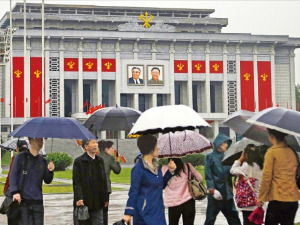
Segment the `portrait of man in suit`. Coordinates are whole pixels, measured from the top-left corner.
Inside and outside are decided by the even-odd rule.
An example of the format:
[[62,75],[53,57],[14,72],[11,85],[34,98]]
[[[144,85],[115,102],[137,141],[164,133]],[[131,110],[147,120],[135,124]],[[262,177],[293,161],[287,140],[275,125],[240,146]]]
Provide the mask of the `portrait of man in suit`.
[[128,78],[128,84],[131,85],[144,85],[143,74],[143,67],[141,66],[127,66],[129,67],[128,69],[128,73],[131,72],[131,77]]
[[164,84],[163,79],[163,66],[148,66],[148,80],[147,84],[150,85],[162,85]]

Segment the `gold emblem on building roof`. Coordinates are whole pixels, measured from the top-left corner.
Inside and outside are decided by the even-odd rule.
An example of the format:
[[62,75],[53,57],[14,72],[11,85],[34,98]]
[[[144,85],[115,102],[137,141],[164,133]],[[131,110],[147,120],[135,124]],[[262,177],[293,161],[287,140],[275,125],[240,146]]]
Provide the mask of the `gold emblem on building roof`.
[[67,64],[69,67],[69,69],[73,69],[73,68],[75,64],[75,62],[71,61],[70,60]]
[[182,72],[184,65],[185,64],[180,63],[178,64],[177,65],[177,66],[180,72],[181,70]]
[[199,63],[195,65],[196,70],[199,71],[201,70],[202,65]]
[[151,26],[149,22],[153,19],[154,19],[154,16],[152,15],[150,15],[150,18],[148,12],[144,13],[146,14],[141,14],[139,17],[140,20],[144,21],[143,27],[146,28],[150,28]]
[[219,65],[215,63],[212,67],[213,67],[215,71],[219,71],[218,70],[220,66]]
[[111,70],[110,69],[112,65],[112,63],[108,61],[108,62],[105,63],[104,65],[105,65],[107,70]]
[[90,62],[86,63],[86,67],[87,66],[89,70],[91,70],[93,65],[95,65],[93,63],[89,61]]

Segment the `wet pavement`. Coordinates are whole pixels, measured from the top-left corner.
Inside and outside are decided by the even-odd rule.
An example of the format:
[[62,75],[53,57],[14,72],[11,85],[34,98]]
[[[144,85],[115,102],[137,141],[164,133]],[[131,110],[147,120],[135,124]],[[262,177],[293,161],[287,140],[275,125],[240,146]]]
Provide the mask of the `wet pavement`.
[[[73,194],[69,193],[69,194],[44,194],[45,218],[45,225],[72,225],[73,223],[72,217],[73,213],[73,206],[72,208],[73,200]],[[122,191],[115,191],[111,194],[110,198],[109,215],[109,225],[111,225],[122,218],[128,195],[127,189]],[[199,225],[204,223],[205,217],[206,208],[207,200],[201,201],[196,201],[196,214],[195,225]],[[217,218],[215,225],[223,225],[227,224],[226,220],[222,214],[220,213]],[[0,225],[7,225],[6,216],[0,214]],[[113,187],[128,189],[129,185],[119,184],[112,184]],[[300,214],[299,210],[296,217],[296,222],[300,222]],[[4,197],[0,197],[0,202],[2,202]],[[242,220],[242,216],[240,212],[240,217]],[[167,209],[166,211],[166,219],[167,217]],[[179,223],[182,224],[182,222]]]

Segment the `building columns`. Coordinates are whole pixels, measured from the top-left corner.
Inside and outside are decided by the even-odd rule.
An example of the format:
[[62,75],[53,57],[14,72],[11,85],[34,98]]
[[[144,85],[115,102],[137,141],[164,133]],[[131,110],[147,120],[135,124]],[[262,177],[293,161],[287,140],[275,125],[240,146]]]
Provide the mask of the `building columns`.
[[61,39],[60,43],[59,52],[59,77],[60,97],[60,108],[59,106],[60,117],[64,117],[65,115],[64,104],[65,99],[64,82],[64,47],[64,39]]
[[223,111],[227,116],[228,114],[228,84],[227,65],[227,61],[228,55],[227,46],[228,45],[224,44],[223,49]]
[[253,57],[254,73],[254,89],[255,105],[255,112],[258,112],[259,111],[258,92],[258,69],[257,65],[258,61],[258,54],[257,45],[255,45],[253,49]]
[[[271,85],[272,101],[272,106],[276,106],[276,102],[275,87],[276,72],[275,71],[275,47],[273,44],[270,49],[271,68]],[[295,91],[292,92],[295,93]],[[290,89],[293,90],[295,89]]]
[[175,105],[175,87],[174,70],[174,61],[175,49],[174,44],[176,40],[172,40],[174,41],[170,44],[170,51],[169,49],[170,59],[170,73],[169,71],[170,79],[170,105]]
[[115,89],[115,105],[121,106],[120,105],[120,87],[121,71],[121,67],[120,52],[121,54],[120,45],[120,41],[119,39],[116,43],[115,51],[116,53],[116,72]]
[[192,43],[189,43],[187,54],[188,54],[188,73],[187,90],[187,102],[189,107],[193,108],[193,95],[192,78],[192,47]]
[[[50,42],[49,38],[47,38],[45,44],[45,53],[44,51],[45,59],[45,67],[44,74],[45,72],[45,77],[44,81],[45,81],[44,85],[45,90],[44,94],[44,101],[47,101],[50,97],[50,75],[49,77],[50,69]],[[51,102],[46,104],[44,103],[46,102],[42,102],[42,104],[44,104],[45,108],[44,106],[45,113],[43,114],[47,117],[51,116],[50,115],[50,106]]]
[[236,47],[236,53],[235,51],[236,55],[236,85],[237,101],[237,110],[241,110],[241,88],[240,71],[240,53],[241,55],[240,49],[238,44]]
[[97,105],[102,104],[102,54],[101,41],[99,40],[97,44],[97,77],[96,90],[97,94],[96,92],[97,100],[96,98]]
[[78,97],[77,101],[76,112],[81,113],[83,113],[83,109],[82,105],[84,104],[83,101],[83,51],[82,40],[83,38],[80,39],[78,46],[78,67],[79,71],[78,86]]
[[297,110],[296,102],[295,89],[295,57],[294,49],[291,49],[289,53],[290,70],[290,75],[291,79],[290,80],[290,88],[291,92],[290,97],[291,104],[290,104],[293,110]]
[[[152,60],[156,60],[157,51],[156,42],[158,41],[154,41],[152,45],[151,54],[152,52]],[[152,95],[151,100],[150,107],[156,107],[157,105],[157,94],[155,93],[153,94]],[[146,78],[144,75],[144,80],[146,83]]]
[[211,109],[210,94],[210,61],[210,55],[209,44],[206,44],[205,49],[205,66],[206,72],[205,89],[205,97],[206,109],[206,113],[211,113]]
[[25,88],[24,89],[24,96],[26,99],[25,98],[24,110],[24,114],[25,120],[28,118],[30,118],[30,111],[31,113],[30,104],[31,100],[30,91],[31,88],[30,83],[30,63],[31,51],[30,40],[26,41],[26,56],[24,59],[24,75],[25,73],[24,80],[24,87],[27,87]]

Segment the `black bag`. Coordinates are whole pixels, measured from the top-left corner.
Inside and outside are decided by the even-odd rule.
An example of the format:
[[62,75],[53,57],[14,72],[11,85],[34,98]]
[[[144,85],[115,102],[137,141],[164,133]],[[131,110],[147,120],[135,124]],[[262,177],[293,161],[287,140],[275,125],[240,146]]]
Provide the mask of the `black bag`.
[[76,207],[74,210],[74,214],[77,219],[78,220],[80,221],[89,219],[89,215],[88,208],[87,206],[79,206],[80,207]]
[[9,207],[12,203],[13,201],[13,197],[11,196],[6,196],[3,202],[2,203],[1,207],[0,208],[0,213],[3,214],[7,214],[7,212],[9,208]]

